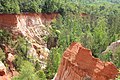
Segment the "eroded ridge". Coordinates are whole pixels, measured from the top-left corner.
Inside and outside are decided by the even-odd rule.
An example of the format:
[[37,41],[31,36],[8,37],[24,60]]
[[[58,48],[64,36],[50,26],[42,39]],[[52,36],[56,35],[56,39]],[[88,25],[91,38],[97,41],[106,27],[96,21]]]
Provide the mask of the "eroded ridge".
[[80,43],[74,43],[76,42],[72,43],[68,49],[66,49],[65,53],[64,51],[63,57],[60,64],[57,74],[55,78],[55,80],[104,80],[115,79],[117,77],[118,73],[118,71],[114,64],[110,62],[103,62],[99,59],[92,56],[92,52],[88,49],[84,48]]

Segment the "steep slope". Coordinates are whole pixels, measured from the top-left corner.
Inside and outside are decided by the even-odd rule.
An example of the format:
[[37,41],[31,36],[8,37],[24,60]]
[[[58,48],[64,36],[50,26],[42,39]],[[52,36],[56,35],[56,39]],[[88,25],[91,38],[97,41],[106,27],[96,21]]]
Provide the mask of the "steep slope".
[[[0,14],[0,29],[4,29],[9,30],[12,34],[13,32],[13,38],[16,39],[20,35],[24,36],[29,43],[31,45],[26,47],[29,47],[29,49],[27,53],[27,56],[31,58],[35,58],[35,60],[38,60],[41,64],[41,68],[45,68],[46,62],[45,62],[49,54],[49,49],[46,48],[46,42],[42,39],[46,36],[49,35],[49,26],[51,22],[52,22],[52,20],[56,18],[58,14],[56,13],[47,14],[43,13],[44,14],[40,13],[41,14],[33,13],[26,13],[22,14]],[[48,26],[44,26],[47,25],[48,25]]]

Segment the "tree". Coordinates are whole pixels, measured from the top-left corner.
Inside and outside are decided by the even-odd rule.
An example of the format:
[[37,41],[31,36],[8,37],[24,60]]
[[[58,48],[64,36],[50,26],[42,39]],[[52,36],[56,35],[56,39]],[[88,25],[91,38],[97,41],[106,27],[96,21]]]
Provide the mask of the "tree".
[[15,0],[2,0],[1,2],[2,8],[3,6],[2,12],[5,13],[11,13],[9,14],[16,13],[20,13],[20,8],[17,0],[13,1]]
[[58,12],[59,7],[60,3],[59,4],[57,0],[46,0],[44,6],[42,8],[42,12],[47,13]]
[[[100,53],[105,50],[105,49],[109,43],[108,42],[108,37],[107,28],[106,19],[102,17],[101,16],[98,20],[97,26],[95,27],[93,32],[94,44],[93,43],[94,47],[94,52],[92,53]],[[101,48],[101,46],[102,46],[102,47]]]
[[38,2],[34,0],[32,1],[28,1],[21,3],[20,4],[21,12],[37,12],[35,13],[41,12],[40,3],[40,1]]
[[[28,61],[23,61],[20,67],[21,67],[20,70],[20,75],[18,77],[14,77],[13,80],[43,80],[43,79],[38,78],[41,77],[42,77],[44,78],[44,79],[45,80],[45,79],[45,77],[43,77],[44,76],[43,72],[41,72],[41,71],[36,73],[35,70],[34,66],[33,65],[33,64]],[[40,76],[41,74],[42,76]],[[37,76],[37,74],[38,74],[38,75]],[[39,77],[38,77],[38,76],[39,76]]]

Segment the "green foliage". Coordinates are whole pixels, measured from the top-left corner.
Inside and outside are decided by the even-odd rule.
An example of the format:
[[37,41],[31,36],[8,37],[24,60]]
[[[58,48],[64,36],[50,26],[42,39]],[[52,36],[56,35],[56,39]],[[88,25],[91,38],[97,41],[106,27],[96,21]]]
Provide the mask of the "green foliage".
[[33,0],[35,1],[28,1],[20,4],[21,13],[22,12],[37,12],[35,13],[40,12],[41,12],[41,7],[40,9],[39,4],[40,2]]
[[33,12],[37,13],[42,12],[47,13],[58,12],[63,15],[65,13],[68,11],[73,13],[78,12],[77,4],[76,4],[71,1],[61,0],[63,1],[57,0],[30,0],[32,1],[28,0],[14,0],[16,1],[12,0],[1,0],[0,3],[0,12],[3,13],[11,13],[9,14],[13,13],[17,13],[17,14],[21,12]]
[[0,59],[2,60],[5,59],[5,55],[4,54],[6,53],[1,52],[4,50],[1,50],[2,48],[3,49],[1,45],[3,44],[11,46],[13,49],[14,47],[15,53],[17,54],[16,57],[16,61],[15,59],[14,63],[16,66],[15,67],[19,70],[22,60],[26,60],[27,58],[28,43],[24,38],[24,37],[19,36],[16,40],[14,40],[12,39],[12,35],[9,31],[5,30],[0,30]]
[[[116,3],[119,4],[120,2],[120,1],[116,0],[118,1],[114,0],[113,1],[111,0],[112,1],[108,0],[110,1],[106,0],[73,0],[75,1],[71,0],[14,0],[16,1],[12,0],[1,0],[0,3],[0,12],[3,13],[13,13],[28,12],[35,12],[37,13],[42,11],[43,12],[47,13],[58,12],[63,15],[67,12],[73,12],[71,13],[79,12],[82,8],[86,9],[85,12],[90,12],[90,9],[85,8],[86,6],[86,5],[90,8],[96,11],[100,10],[98,9],[94,9],[96,8],[100,8],[103,12],[105,8],[106,7],[102,6],[101,7],[97,6],[101,3],[105,3],[105,5]],[[97,5],[95,5],[96,3]],[[93,6],[90,6],[91,5]]]
[[112,52],[110,51],[106,54],[105,54],[101,55],[103,54],[99,55],[99,57],[100,59],[107,62],[108,61],[112,61]]
[[20,13],[20,8],[17,0],[13,1],[15,0],[1,0],[0,2],[2,6],[2,8],[1,8],[3,13],[11,13],[9,14],[14,13],[18,13],[16,14]]
[[[20,75],[18,77],[14,77],[13,80],[46,80],[46,75],[45,75],[43,70],[41,70],[40,66],[41,67],[40,65],[39,67],[40,63],[36,64],[38,63],[34,64],[37,66],[33,66],[32,61],[31,63],[27,57],[27,53],[29,46],[28,42],[26,41],[24,37],[18,36],[16,40],[12,40],[11,32],[10,34],[9,31],[4,30],[0,30],[0,41],[1,41],[0,45],[2,44],[6,44],[12,46],[10,47],[14,48],[15,52],[16,56],[15,54],[15,59],[13,63],[14,63],[16,70],[20,72]],[[1,59],[4,63],[5,59],[5,52],[4,54],[1,48],[0,49],[0,61]]]
[[[91,32],[90,31],[86,31],[86,32],[81,34],[80,39],[81,39],[80,42],[82,42],[85,46],[86,47],[90,49],[91,49],[95,48],[93,47],[94,41],[94,39]],[[87,41],[86,42],[86,40],[87,40]]]
[[119,52],[120,48],[120,47],[118,47],[115,52],[115,53],[112,54],[113,57],[112,62],[113,62],[117,65],[116,66],[120,68],[120,50]]
[[10,41],[11,43],[11,35],[9,31],[0,29],[0,44],[9,44]]
[[[114,63],[117,67],[119,71],[120,74],[120,50],[119,52],[120,47],[118,47],[115,52],[110,51],[105,54],[100,54],[99,57],[101,60],[106,61],[110,61]],[[120,80],[120,75],[118,75],[118,77],[114,80]]]
[[4,63],[5,58],[5,54],[0,47],[0,61],[3,61]]
[[[94,45],[93,43],[94,48],[92,49],[94,49],[94,53],[99,53],[103,52],[106,48],[106,47],[108,44],[109,40],[108,39],[108,35],[107,30],[108,30],[106,26],[107,26],[105,18],[101,18],[101,16],[98,20],[98,22],[96,26],[93,31]],[[101,47],[102,46],[104,47]]]
[[[60,62],[61,54],[59,53],[58,52],[62,51],[58,48],[53,48],[51,51],[50,55],[47,62],[47,67],[45,71],[47,79],[52,79],[56,73]],[[61,52],[61,53],[62,53],[63,52]]]
[[45,3],[43,7],[42,12],[46,13],[57,12],[59,7],[59,4],[57,0],[45,0]]
[[15,41],[17,41],[15,45],[14,46],[14,47],[19,55],[20,56],[25,57],[23,58],[27,58],[27,53],[29,45],[27,41],[26,42],[25,38],[20,36],[21,37],[17,37],[19,38]]
[[22,63],[23,59],[24,61],[23,57],[22,57],[18,55],[17,56],[16,54],[15,59],[13,62],[17,71],[20,71],[20,67]]
[[37,60],[36,59],[35,66],[36,71],[37,71],[41,70],[41,66],[39,61]]
[[23,60],[28,60],[27,55],[27,53],[29,45],[27,41],[26,41],[24,37],[19,36],[16,41],[11,42],[11,46],[13,46],[15,50],[16,54],[14,62],[15,66],[18,71],[20,70],[20,65],[21,65]]
[[[11,46],[15,48],[17,56],[16,57],[15,64],[17,69],[21,74],[17,77],[13,79],[15,80],[45,80],[47,76],[47,79],[52,79],[55,74],[56,74],[61,58],[63,51],[73,42],[79,42],[83,44],[85,48],[86,47],[92,50],[93,55],[96,57],[100,57],[102,60],[107,61],[111,61],[118,67],[120,67],[120,54],[119,49],[115,52],[109,52],[105,55],[101,55],[100,53],[103,52],[110,43],[119,39],[120,39],[120,33],[119,35],[120,27],[119,23],[120,19],[119,14],[120,16],[120,11],[119,0],[73,0],[30,0],[32,1],[26,0],[20,0],[13,2],[13,0],[1,0],[0,3],[0,11],[3,13],[9,13],[30,12],[37,12],[35,13],[41,12],[48,13],[57,12],[61,14],[61,16],[55,21],[51,24],[52,27],[50,36],[56,37],[57,36],[59,40],[58,41],[58,45],[56,48],[52,48],[47,63],[47,68],[43,71],[41,70],[39,62],[35,62],[35,68],[33,65],[29,60],[26,55],[28,48],[29,44],[28,43],[23,37],[19,37],[16,41],[12,41],[10,33],[3,30],[0,30],[0,43],[10,44]],[[84,16],[80,16],[80,13],[85,13],[88,15]],[[0,58],[4,60],[4,58],[3,54],[0,54]],[[116,79],[119,80],[119,79],[120,78]],[[23,61],[26,60],[28,61]],[[44,73],[45,70],[45,75]]]
[[75,13],[79,12],[78,5],[72,2],[68,2],[64,3],[60,3],[60,5],[58,11],[62,16],[64,16],[68,14],[66,13],[71,13],[75,14]]
[[[79,7],[81,10],[80,12],[84,12],[89,14],[88,15],[84,17],[80,17],[79,14],[68,12],[66,16],[66,13],[62,14],[65,15],[59,18],[55,21],[52,23],[52,27],[54,30],[52,34],[56,36],[54,31],[57,30],[61,32],[59,33],[61,34],[57,35],[59,39],[58,46],[58,53],[63,53],[63,52],[71,43],[72,42],[76,41],[81,43],[86,47],[92,50],[92,52],[95,57],[99,57],[101,56],[100,53],[102,53],[107,47],[110,43],[119,39],[120,38],[119,31],[119,22],[118,22],[120,18],[117,16],[120,14],[119,10],[118,5],[111,4],[111,3],[106,5],[104,3],[97,5],[98,4],[84,5],[83,9],[82,7],[80,7],[82,5],[79,5]],[[118,68],[119,66],[119,52],[117,52],[113,55],[114,54],[110,54],[112,53],[102,56],[103,59],[101,60],[108,61],[112,61]],[[49,66],[50,70],[48,68],[49,76],[51,75],[49,74],[56,73],[51,71],[53,66]],[[112,58],[114,55],[114,59]],[[53,62],[51,61],[50,61],[51,63]],[[61,57],[61,54],[60,55]]]
[[40,70],[36,72],[36,74],[39,78],[39,80],[47,80],[46,77],[46,76],[43,70]]
[[35,68],[32,63],[31,63],[28,61],[22,60],[22,62],[20,66],[20,75],[16,77],[15,77],[11,80],[46,80],[46,77],[43,70],[40,70],[36,72],[35,69]]
[[38,76],[35,74],[35,69],[33,65],[34,64],[29,63],[31,62],[26,61],[22,61],[22,63],[20,67],[21,67],[20,70],[20,75],[17,77],[13,78],[13,80],[39,80]]
[[114,53],[113,51],[109,51],[105,54],[102,54],[98,57],[101,57],[99,58],[105,61],[112,61],[119,69],[120,67],[120,50],[119,52],[120,48],[119,46],[117,49],[115,49]]

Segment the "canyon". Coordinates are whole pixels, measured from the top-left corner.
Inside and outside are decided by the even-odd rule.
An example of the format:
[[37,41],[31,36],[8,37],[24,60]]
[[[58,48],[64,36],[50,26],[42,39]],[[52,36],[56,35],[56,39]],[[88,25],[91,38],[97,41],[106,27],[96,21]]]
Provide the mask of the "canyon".
[[[25,13],[23,14],[0,14],[0,29],[4,29],[9,30],[13,35],[15,40],[16,38],[17,40],[17,36],[20,35],[24,36],[29,43],[31,44],[30,48],[27,53],[27,56],[31,56],[39,59],[41,63],[43,63],[42,67],[44,70],[46,63],[43,62],[48,58],[50,52],[46,45],[46,43],[43,39],[42,37],[49,35],[49,29],[51,22],[57,18],[58,17],[58,13],[52,13],[48,14],[42,13],[39,14],[35,13]],[[79,43],[74,42],[67,48],[63,54],[63,56],[57,73],[54,79],[55,80],[105,80],[114,79],[117,77],[118,73],[118,71],[114,64],[110,62],[105,62],[100,60],[100,59],[92,57],[92,53],[89,49],[85,48]],[[10,80],[8,79],[4,79],[8,77],[7,76],[6,70],[4,65],[2,69],[0,72],[1,76],[0,75],[0,79],[6,80]],[[88,14],[81,14],[81,16],[85,16]],[[2,61],[0,65],[3,65]],[[2,73],[4,72],[5,74],[3,75]],[[12,62],[11,60],[11,64],[12,66]],[[7,49],[6,51],[8,51]],[[37,51],[38,50],[40,51]]]

